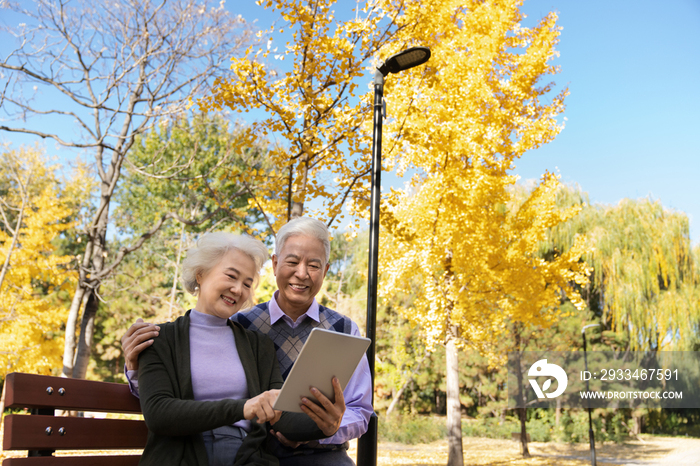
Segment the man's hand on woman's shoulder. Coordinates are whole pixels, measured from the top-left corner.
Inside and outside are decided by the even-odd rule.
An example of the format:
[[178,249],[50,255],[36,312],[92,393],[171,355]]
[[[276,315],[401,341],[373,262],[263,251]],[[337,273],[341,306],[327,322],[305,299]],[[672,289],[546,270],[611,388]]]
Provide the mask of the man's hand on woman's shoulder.
[[121,339],[122,348],[125,358],[127,370],[138,370],[138,357],[141,352],[153,343],[153,338],[158,336],[160,328],[154,324],[148,323],[139,318],[127,331]]

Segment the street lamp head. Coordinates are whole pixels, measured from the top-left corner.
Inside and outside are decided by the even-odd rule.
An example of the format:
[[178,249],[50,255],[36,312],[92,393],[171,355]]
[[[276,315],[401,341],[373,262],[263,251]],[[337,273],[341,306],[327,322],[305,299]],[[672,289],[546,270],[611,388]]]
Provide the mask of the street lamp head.
[[431,55],[430,49],[426,47],[417,46],[419,47],[412,47],[396,54],[388,58],[378,69],[382,73],[383,77],[390,73],[397,73],[409,69],[427,62]]
[[582,328],[582,334],[585,334],[585,330],[588,328],[596,327],[600,326],[600,323],[596,323],[594,324],[590,324],[583,327]]

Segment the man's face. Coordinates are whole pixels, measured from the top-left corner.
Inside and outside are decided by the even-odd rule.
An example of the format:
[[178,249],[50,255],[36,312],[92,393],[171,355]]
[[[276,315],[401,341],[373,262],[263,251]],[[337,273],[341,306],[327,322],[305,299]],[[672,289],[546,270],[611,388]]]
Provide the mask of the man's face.
[[324,261],[324,248],[322,242],[311,236],[295,235],[287,239],[278,256],[272,255],[273,268],[279,292],[277,302],[281,309],[294,320],[306,312],[321,287],[329,266]]

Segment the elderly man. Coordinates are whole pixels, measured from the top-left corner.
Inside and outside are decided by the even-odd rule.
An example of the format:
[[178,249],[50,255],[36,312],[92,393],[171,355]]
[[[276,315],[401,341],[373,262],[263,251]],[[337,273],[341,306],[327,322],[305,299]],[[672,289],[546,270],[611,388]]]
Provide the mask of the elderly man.
[[[270,301],[234,315],[230,318],[249,329],[264,333],[274,342],[282,374],[286,378],[311,330],[317,327],[359,336],[359,328],[349,318],[318,304],[315,298],[321,287],[329,266],[330,245],[327,227],[318,220],[303,217],[294,219],[281,228],[277,235],[272,264],[278,288]],[[329,438],[303,445],[291,442],[278,433],[272,447],[282,466],[325,464],[346,465],[354,464],[347,454],[348,441],[365,433],[373,409],[371,403],[371,378],[367,359],[365,356],[342,393],[336,379],[332,380],[336,392],[334,404],[314,388],[311,393],[321,402],[320,406],[306,400],[301,407]],[[151,344],[160,329],[139,319],[122,338],[122,345],[125,353],[127,374],[133,390],[137,390],[136,371],[138,367],[138,354]]]

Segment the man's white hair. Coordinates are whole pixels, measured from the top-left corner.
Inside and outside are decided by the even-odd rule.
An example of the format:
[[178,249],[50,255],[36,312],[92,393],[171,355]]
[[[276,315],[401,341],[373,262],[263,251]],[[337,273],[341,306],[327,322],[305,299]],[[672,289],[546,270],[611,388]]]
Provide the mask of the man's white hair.
[[330,235],[327,227],[322,221],[307,217],[299,217],[291,220],[280,229],[276,236],[275,253],[278,257],[287,239],[293,236],[308,236],[318,239],[323,245],[325,255],[324,260],[324,265],[328,263],[330,255]]

